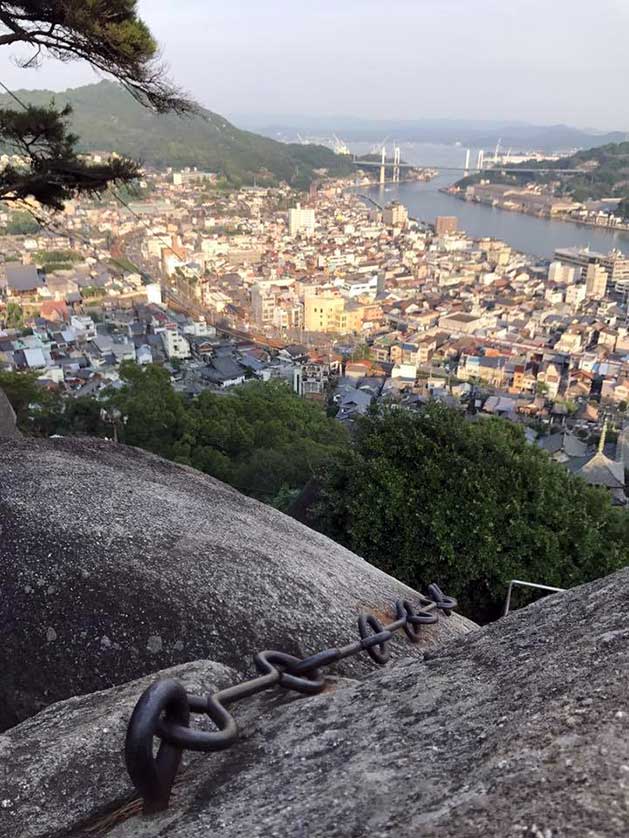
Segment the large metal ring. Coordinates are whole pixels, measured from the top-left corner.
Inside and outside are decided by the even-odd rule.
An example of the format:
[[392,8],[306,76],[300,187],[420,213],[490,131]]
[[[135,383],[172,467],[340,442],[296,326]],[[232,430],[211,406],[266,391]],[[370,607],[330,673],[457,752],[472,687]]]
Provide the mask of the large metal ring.
[[308,678],[290,674],[293,667],[301,663],[301,658],[277,651],[264,651],[257,654],[254,659],[255,667],[263,674],[268,674],[275,670],[280,672],[279,685],[285,688],[309,695],[313,695],[322,691],[325,686],[325,681],[316,669],[311,670]]
[[398,600],[396,603],[396,615],[398,619],[407,619],[403,628],[409,640],[414,643],[419,642],[421,626],[431,624],[438,622],[438,618],[437,614],[430,612],[415,612],[414,608],[410,602],[406,600]]
[[438,608],[443,611],[444,614],[449,617],[453,609],[457,607],[457,601],[455,598],[446,596],[437,584],[434,583],[428,586],[428,595],[435,603]]
[[189,724],[190,713],[186,691],[180,682],[173,679],[157,681],[146,689],[135,706],[127,730],[125,745],[125,761],[130,776],[144,801],[144,813],[149,814],[165,810],[168,806],[173,783],[181,760],[182,748],[164,741],[160,745],[157,756],[153,757],[153,741],[164,713],[166,724],[175,724],[185,727]]
[[163,741],[180,748],[193,751],[210,752],[224,749],[230,746],[238,736],[238,728],[235,720],[215,696],[210,694],[203,698],[192,696],[188,697],[189,706],[193,712],[207,714],[218,728],[218,732],[208,732],[173,723],[162,719],[158,723],[156,733]]
[[[387,663],[390,656],[386,644],[391,637],[391,633],[385,630],[375,616],[371,615],[360,615],[358,622],[358,626],[361,639],[369,641],[369,645],[365,644],[364,648],[375,663],[379,665],[383,665]],[[369,629],[372,629],[376,636],[371,635]],[[378,635],[380,639],[376,641]]]

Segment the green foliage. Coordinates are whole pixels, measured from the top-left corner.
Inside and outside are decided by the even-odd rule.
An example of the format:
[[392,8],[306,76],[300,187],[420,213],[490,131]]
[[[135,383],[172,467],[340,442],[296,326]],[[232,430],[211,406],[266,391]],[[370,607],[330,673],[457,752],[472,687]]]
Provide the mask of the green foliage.
[[82,262],[84,257],[79,253],[75,251],[67,249],[43,251],[37,251],[33,257],[37,265],[47,265],[51,266],[57,263],[68,264],[66,263]]
[[10,213],[10,218],[5,231],[9,235],[30,235],[37,234],[41,229],[40,225],[32,215],[26,211],[18,211]]
[[39,393],[39,388],[36,383],[38,377],[37,373],[15,372],[0,370],[0,387],[5,393],[15,412],[18,426],[23,428],[28,425],[29,406],[36,401]]
[[[619,214],[629,219],[629,142],[610,144],[577,152],[573,155],[554,161],[537,161],[529,160],[510,168],[517,170],[505,175],[500,169],[490,170],[462,179],[457,185],[464,188],[484,180],[494,183],[512,184],[521,186],[533,183],[550,185],[554,183],[556,194],[567,196],[578,202],[613,197],[621,198]],[[581,169],[578,174],[563,175],[553,172],[552,169]],[[537,169],[552,170],[548,172],[517,172],[518,167],[526,170]]]
[[17,201],[33,198],[41,204],[54,209],[61,209],[65,201],[81,193],[94,195],[104,191],[110,183],[130,181],[138,175],[139,167],[131,161],[120,158],[113,158],[105,164],[90,164],[78,156],[76,147],[78,138],[68,130],[68,120],[71,114],[71,107],[67,106],[59,111],[52,105],[40,107],[29,104],[23,109],[0,108],[0,143],[5,151],[18,157],[25,162],[10,163],[0,171],[0,201]]
[[85,299],[97,297],[104,296],[105,293],[103,289],[97,286],[92,286],[88,285],[81,288],[81,295],[83,299]]
[[371,357],[371,348],[366,344],[361,344],[355,348],[352,352],[351,356],[351,360],[354,361],[369,360]]
[[274,507],[285,513],[288,513],[298,499],[301,493],[298,489],[292,489],[285,484],[283,484],[278,492],[271,502]]
[[53,434],[71,435],[105,436],[111,434],[111,426],[103,423],[100,416],[101,406],[98,400],[91,397],[81,397],[73,399],[64,399],[57,389],[49,390],[40,385],[37,372],[0,371],[0,388],[5,392],[16,414],[17,424],[20,429],[31,435],[38,436],[49,436]]
[[114,393],[109,401],[128,418],[124,433],[124,441],[174,460],[174,445],[186,430],[186,411],[182,398],[174,392],[170,382],[170,376],[166,369],[153,365],[140,366],[130,361],[124,361],[120,368],[120,376],[125,385],[123,389]]
[[[41,91],[20,92],[20,96],[32,104],[45,105],[54,94],[56,102],[72,105],[71,129],[80,136],[80,149],[114,151],[159,167],[170,166],[179,167],[192,166],[221,175],[223,180],[212,189],[253,184],[254,176],[259,184],[269,185],[282,181],[304,188],[315,176],[314,169],[325,168],[335,175],[349,175],[352,171],[351,162],[322,146],[307,146],[281,143],[237,128],[220,115],[201,109],[199,115],[183,120],[174,115],[156,115],[127,96],[119,85],[107,81],[60,93]],[[0,105],[8,100],[0,95]]]
[[11,329],[21,329],[24,324],[24,317],[22,308],[16,302],[8,302],[6,310],[6,326]]
[[[191,106],[167,81],[156,62],[157,46],[146,25],[137,15],[135,0],[55,0],[52,2],[14,2],[2,5],[0,12],[0,46],[20,44],[31,48],[33,54],[23,62],[25,66],[35,66],[46,53],[62,60],[83,60],[119,80],[135,98],[159,112],[189,110]],[[96,194],[104,191],[111,183],[122,184],[134,179],[139,173],[139,166],[130,160],[114,158],[103,164],[90,164],[80,157],[77,151],[78,138],[67,125],[73,109],[67,103],[59,109],[53,103],[54,97],[48,95],[37,103],[26,102],[19,96],[5,96],[0,104],[0,144],[3,150],[19,157],[20,162],[7,164],[0,173],[0,201],[16,201],[32,198],[48,208],[60,209],[66,200],[81,193]]]
[[65,271],[70,270],[74,267],[74,263],[70,262],[65,263],[63,262],[55,262],[51,263],[45,263],[41,265],[42,271],[47,274],[52,273],[56,271]]
[[121,377],[125,384],[124,388],[111,394],[109,401],[128,418],[120,434],[124,442],[144,448],[183,464],[190,465],[229,483],[245,493],[268,502],[286,502],[290,492],[302,488],[329,457],[334,457],[348,443],[345,430],[328,418],[321,406],[300,399],[283,383],[252,382],[227,394],[217,394],[207,391],[190,403],[173,391],[167,370],[153,365],[139,366],[132,362],[121,364]]
[[64,404],[58,392],[44,388],[38,381],[39,372],[28,372],[4,371],[0,370],[0,388],[4,391],[16,414],[17,426],[22,430],[30,434],[47,436],[58,431],[63,427],[63,420]]
[[137,0],[57,0],[50,2],[25,1],[3,4],[0,20],[0,45],[24,44],[32,48],[32,56],[23,61],[24,66],[35,67],[46,53],[64,61],[81,60],[119,80],[135,97],[160,112],[189,110],[191,106],[167,80],[160,66],[156,63],[158,48],[146,24],[137,15]]
[[545,453],[527,443],[521,428],[500,419],[468,423],[460,413],[432,403],[418,413],[387,407],[357,423],[354,447],[328,465],[321,475],[322,492],[316,513],[316,527],[416,589],[435,580],[460,600],[463,612],[481,622],[498,616],[510,578],[522,578],[566,588],[606,574],[629,561],[629,515],[613,509],[605,491],[590,487],[549,460]]
[[618,204],[617,214],[621,217],[626,221],[629,220],[629,198],[625,198]]

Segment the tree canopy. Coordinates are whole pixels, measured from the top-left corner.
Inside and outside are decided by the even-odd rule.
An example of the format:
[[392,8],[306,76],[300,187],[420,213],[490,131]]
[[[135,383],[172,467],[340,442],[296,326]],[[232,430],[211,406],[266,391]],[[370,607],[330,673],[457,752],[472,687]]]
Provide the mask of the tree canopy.
[[252,382],[225,395],[207,391],[192,401],[186,401],[172,390],[169,373],[164,369],[150,364],[143,368],[127,361],[121,365],[121,377],[125,383],[124,388],[112,395],[111,401],[127,419],[121,433],[121,440],[206,472],[261,500],[274,503],[278,495],[288,503],[291,491],[300,491],[329,457],[334,456],[348,443],[344,429],[328,417],[320,405],[302,400],[283,382]]
[[499,615],[509,579],[518,578],[566,588],[607,574],[629,561],[629,515],[612,507],[608,495],[571,475],[526,440],[522,429],[501,419],[468,422],[460,413],[432,403],[418,413],[386,408],[358,422],[353,446],[327,465],[321,478],[322,488],[315,514],[316,527],[415,589],[434,581],[460,600],[463,613],[482,622]]
[[[521,186],[534,183],[552,186],[555,194],[567,196],[578,202],[614,197],[621,198],[619,214],[627,218],[629,192],[626,174],[629,161],[629,142],[619,142],[579,151],[572,155],[554,160],[529,160],[510,166],[509,174],[500,169],[486,169],[479,173],[468,176],[457,182],[457,186],[464,188],[485,181],[493,183]],[[575,169],[575,174],[555,173],[555,169]]]
[[[221,115],[200,107],[195,114],[183,119],[174,114],[158,114],[140,104],[125,92],[120,84],[104,80],[96,84],[87,85],[57,93],[50,91],[28,91],[19,93],[21,100],[36,106],[45,107],[53,96],[58,107],[71,106],[70,128],[80,139],[77,147],[82,151],[115,152],[160,168],[194,166],[200,170],[217,174],[219,179],[215,184],[209,180],[198,185],[210,197],[218,190],[256,183],[265,186],[286,182],[298,189],[305,188],[317,175],[318,170],[325,169],[333,176],[343,177],[352,174],[352,160],[323,146],[288,144],[237,128]],[[128,199],[137,199],[137,189],[134,183],[134,194],[125,196],[124,186],[118,189],[119,194]],[[0,97],[0,107],[14,106],[6,95]]]
[[140,447],[183,464],[192,466],[228,483],[247,494],[285,510],[328,458],[337,456],[348,444],[347,434],[339,424],[328,418],[322,405],[302,400],[283,382],[253,382],[226,393],[203,392],[197,399],[189,400],[174,391],[167,369],[153,365],[142,367],[128,361],[121,364],[122,388],[111,391],[100,400],[90,397],[64,399],[37,386],[36,375],[14,372],[0,373],[0,384],[14,406],[20,428],[28,433],[47,436],[54,433],[113,436],[112,421],[101,416],[101,409],[119,411],[117,434],[121,442]]
[[[521,428],[502,419],[467,421],[460,412],[432,403],[418,412],[383,406],[357,422],[352,437],[317,404],[301,400],[284,382],[253,382],[225,393],[205,392],[191,401],[173,390],[167,369],[124,362],[121,366],[122,388],[112,389],[101,398],[64,399],[39,387],[33,374],[0,372],[0,383],[16,410],[19,428],[43,436],[55,433],[113,437],[112,421],[116,421],[119,441],[134,445],[205,472],[254,497],[295,515],[417,590],[434,581],[460,600],[462,612],[481,623],[499,616],[509,580],[516,578],[567,588],[605,575],[629,563],[629,514],[613,507],[605,490],[590,487],[528,443]],[[529,594],[517,595],[517,605],[531,601]],[[103,421],[102,408],[110,414]]]
[[[169,82],[158,60],[157,46],[147,26],[137,15],[136,0],[34,0],[30,2],[0,2],[0,47],[21,44],[32,48],[32,54],[21,62],[25,67],[37,64],[47,55],[62,61],[83,60],[115,78],[140,102],[160,112],[189,110],[192,106]],[[0,175],[0,200],[15,202],[34,197],[41,205],[59,209],[68,198],[80,193],[99,193],[111,183],[125,183],[136,177],[139,170],[137,164],[127,159],[113,158],[107,163],[96,165],[88,163],[77,154],[77,138],[68,128],[71,108],[58,109],[52,104],[42,107],[26,104],[12,94],[17,108],[0,108],[0,143],[8,153],[18,156],[22,162],[9,164]]]

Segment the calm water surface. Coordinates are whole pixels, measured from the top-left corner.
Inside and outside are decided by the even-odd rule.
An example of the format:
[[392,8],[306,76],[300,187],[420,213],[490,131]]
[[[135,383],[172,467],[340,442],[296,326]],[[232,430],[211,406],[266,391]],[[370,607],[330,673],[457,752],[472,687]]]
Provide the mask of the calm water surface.
[[[543,258],[551,258],[555,249],[575,246],[586,247],[606,253],[614,247],[629,254],[629,232],[608,231],[567,222],[547,220],[473,203],[467,203],[451,196],[440,193],[439,189],[456,181],[462,174],[445,172],[429,183],[404,183],[397,185],[389,184],[382,188],[377,186],[363,191],[382,204],[396,199],[408,208],[411,216],[432,223],[437,215],[454,215],[459,217],[459,227],[473,237],[490,236],[507,242],[517,250]],[[464,166],[466,150],[458,147],[416,144],[402,146],[402,159],[420,165],[441,165]],[[471,160],[477,157],[474,149]]]

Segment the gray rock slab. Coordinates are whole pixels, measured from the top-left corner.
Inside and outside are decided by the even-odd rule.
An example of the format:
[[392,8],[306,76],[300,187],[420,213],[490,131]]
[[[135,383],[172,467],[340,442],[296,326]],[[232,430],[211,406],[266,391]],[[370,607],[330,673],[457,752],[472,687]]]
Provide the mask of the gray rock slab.
[[16,417],[12,407],[4,391],[0,388],[0,438],[13,438],[21,436],[16,426]]
[[[233,706],[243,734],[230,751],[197,756],[190,772],[176,789],[169,811],[146,819],[133,810],[120,813],[119,802],[124,785],[116,785],[110,809],[118,817],[100,831],[85,831],[87,807],[77,794],[65,794],[73,763],[66,750],[77,752],[67,726],[100,741],[101,733],[82,722],[80,706],[73,702],[57,705],[9,732],[2,752],[4,769],[19,788],[48,776],[51,816],[47,832],[31,834],[53,838],[108,834],[109,838],[237,838],[381,838],[404,835],[432,838],[622,838],[629,833],[629,672],[629,568],[603,580],[555,596],[426,653],[426,660],[403,659],[358,681],[339,683],[333,691],[283,704],[277,702],[277,690]],[[98,695],[88,711],[110,714],[115,691]],[[21,749],[29,753],[40,743],[41,761],[20,759]],[[21,824],[30,804],[19,803],[11,816]],[[119,757],[109,749],[102,758],[119,768]],[[89,797],[92,780],[86,771],[85,792]],[[98,816],[107,812],[100,797]],[[84,758],[79,755],[77,764],[83,772]]]
[[[54,834],[65,828],[75,827],[99,814],[122,805],[135,796],[124,765],[124,741],[128,720],[139,695],[154,679],[152,675],[134,682],[53,705],[0,737],[0,835],[33,838]],[[235,683],[237,674],[224,665],[206,661],[188,663],[163,671],[162,677],[177,678],[190,693],[201,694]]]
[[[217,661],[249,673],[254,653],[268,647],[301,656],[355,639],[358,613],[368,611],[384,619],[392,616],[395,599],[405,598],[420,602],[414,592],[347,550],[271,508],[250,499],[198,471],[176,465],[142,451],[99,440],[53,439],[0,441],[0,727],[5,730],[55,701],[119,684],[163,668],[204,657]],[[420,655],[423,647],[442,642],[469,630],[473,624],[455,615],[422,632],[422,642],[415,648],[402,638],[392,643],[392,656]],[[352,660],[339,666],[339,674],[353,677],[371,671],[369,660]]]

